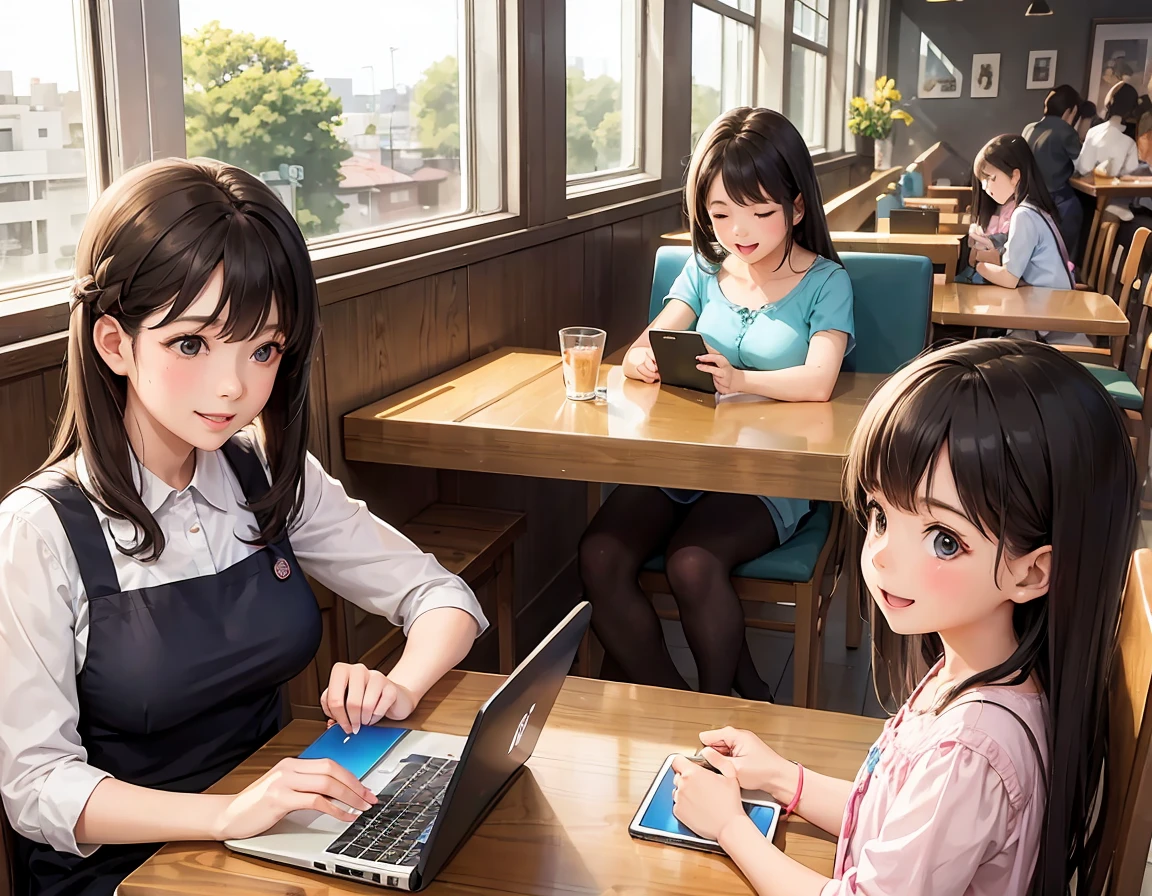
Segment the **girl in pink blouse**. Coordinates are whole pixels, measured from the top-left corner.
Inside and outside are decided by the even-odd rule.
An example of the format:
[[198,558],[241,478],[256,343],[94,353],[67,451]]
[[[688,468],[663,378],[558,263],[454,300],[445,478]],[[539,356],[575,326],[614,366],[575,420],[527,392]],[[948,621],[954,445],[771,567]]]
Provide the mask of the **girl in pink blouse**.
[[[1065,894],[1075,874],[1083,887],[1096,868],[1099,832],[1092,807],[1106,792],[1107,690],[1123,581],[1135,535],[1135,465],[1120,412],[1085,368],[1042,343],[986,338],[929,353],[887,381],[871,400],[854,435],[846,472],[845,501],[867,527],[860,568],[872,598],[873,664],[877,691],[906,701],[888,722],[853,782],[830,778],[785,760],[751,733],[728,728],[702,733],[703,755],[722,774],[714,774],[682,757],[676,760],[675,816],[699,834],[717,839],[761,895],[1006,896]],[[840,836],[832,880],[802,866],[765,841],[740,808],[740,789],[767,790],[810,822]]]

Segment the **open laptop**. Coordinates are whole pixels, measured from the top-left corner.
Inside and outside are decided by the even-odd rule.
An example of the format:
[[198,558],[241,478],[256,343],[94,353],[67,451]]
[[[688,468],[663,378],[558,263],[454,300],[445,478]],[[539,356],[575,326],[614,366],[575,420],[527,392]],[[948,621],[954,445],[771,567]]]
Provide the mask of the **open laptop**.
[[360,780],[380,799],[350,824],[314,811],[294,811],[263,835],[225,842],[226,847],[244,854],[359,881],[412,891],[426,887],[516,779],[523,765],[531,755],[588,626],[592,607],[582,601],[527,657],[479,710],[468,737],[412,730],[401,736]]

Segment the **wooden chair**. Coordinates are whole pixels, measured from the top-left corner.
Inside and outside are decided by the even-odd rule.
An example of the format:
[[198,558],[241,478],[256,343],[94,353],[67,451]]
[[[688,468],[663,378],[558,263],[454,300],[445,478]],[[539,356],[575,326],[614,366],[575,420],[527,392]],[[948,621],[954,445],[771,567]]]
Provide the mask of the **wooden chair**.
[[[1114,297],[1120,310],[1131,319],[1129,308],[1132,293],[1140,291],[1142,285],[1139,276],[1144,255],[1152,230],[1141,227],[1134,234],[1128,252],[1124,253],[1122,247],[1117,247],[1114,257],[1121,261],[1118,275],[1113,282],[1111,276],[1107,294]],[[1062,351],[1077,359],[1089,364],[1095,363],[1108,365],[1117,370],[1124,370],[1128,347],[1138,337],[1142,313],[1133,321],[1133,329],[1129,334],[1111,337],[1108,347],[1054,346]],[[1117,284],[1120,291],[1116,295]]]
[[1101,273],[1107,269],[1107,259],[1111,258],[1119,224],[1114,220],[1109,220],[1101,223],[1098,237],[1095,241],[1091,255],[1085,262],[1085,268],[1082,283],[1076,285],[1078,289],[1085,289],[1102,293]]
[[[434,503],[398,529],[425,552],[433,554],[444,568],[461,578],[476,592],[491,582],[495,593],[496,621],[500,673],[509,674],[515,666],[513,548],[515,540],[526,531],[526,517],[521,513],[484,508]],[[328,681],[332,664],[343,657],[350,655],[343,601],[325,589],[314,585],[322,613],[331,606],[331,622],[324,627],[331,630],[313,661],[288,687],[288,709],[293,719],[324,720],[318,700]],[[384,635],[349,661],[388,671],[388,662],[400,649],[405,641],[402,629],[392,626]]]
[[1109,689],[1110,719],[1107,761],[1110,769],[1100,867],[1086,889],[1089,896],[1102,896],[1107,893],[1123,896],[1140,893],[1152,837],[1152,718],[1150,708],[1152,673],[1152,550],[1140,549],[1133,553],[1123,600],[1117,649]]

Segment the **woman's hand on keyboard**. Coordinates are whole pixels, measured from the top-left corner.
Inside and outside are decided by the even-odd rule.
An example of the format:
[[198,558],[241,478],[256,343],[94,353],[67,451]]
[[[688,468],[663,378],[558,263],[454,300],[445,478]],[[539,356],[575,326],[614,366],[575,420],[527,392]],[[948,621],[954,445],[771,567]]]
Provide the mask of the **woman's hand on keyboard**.
[[[314,810],[346,822],[354,821],[359,813],[377,802],[377,798],[349,771],[330,759],[308,759],[286,758],[238,794],[230,797],[214,826],[214,832],[218,840],[242,839],[262,834],[291,812],[298,810]],[[345,806],[357,811],[348,811]]]
[[364,664],[350,664],[337,662],[332,668],[329,684],[321,696],[320,705],[332,724],[339,724],[346,733],[358,733],[361,726],[375,724],[385,718],[398,720],[406,718],[415,708],[417,700],[408,689],[375,670],[369,670]]

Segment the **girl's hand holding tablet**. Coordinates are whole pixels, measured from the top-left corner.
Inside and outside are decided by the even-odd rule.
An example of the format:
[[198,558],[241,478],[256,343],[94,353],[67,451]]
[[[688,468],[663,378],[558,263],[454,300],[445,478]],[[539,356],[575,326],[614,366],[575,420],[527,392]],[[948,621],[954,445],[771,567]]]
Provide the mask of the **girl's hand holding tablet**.
[[723,829],[734,820],[747,819],[741,800],[741,787],[730,767],[725,770],[717,766],[719,774],[696,763],[686,756],[677,756],[672,763],[672,769],[676,772],[673,794],[673,813],[679,821],[701,837],[719,841]]
[[744,371],[734,368],[725,356],[719,353],[708,353],[697,357],[697,369],[712,375],[717,393],[722,394],[744,391]]
[[727,726],[721,729],[702,732],[700,738],[702,745],[701,756],[722,774],[734,777],[742,789],[772,792],[782,777],[795,773],[794,764],[782,757],[752,732]]
[[350,664],[337,662],[332,669],[329,685],[320,697],[321,708],[329,718],[329,725],[338,724],[349,734],[359,733],[361,725],[372,725],[384,718],[399,720],[409,716],[419,700],[408,689],[375,670],[370,670],[363,664]]
[[[214,827],[215,838],[219,840],[243,839],[264,833],[293,810],[313,810],[345,822],[354,821],[359,813],[378,801],[377,797],[349,771],[331,759],[310,759],[284,758],[266,773],[238,794],[226,797],[227,802]],[[346,811],[339,803],[357,811]]]

